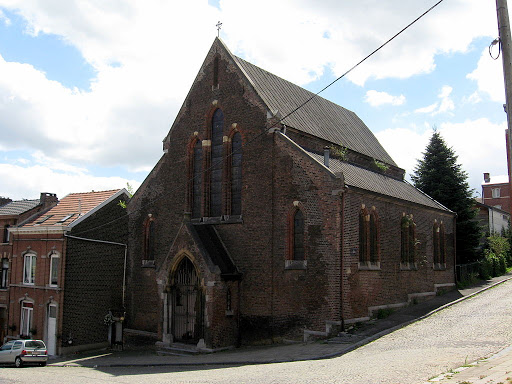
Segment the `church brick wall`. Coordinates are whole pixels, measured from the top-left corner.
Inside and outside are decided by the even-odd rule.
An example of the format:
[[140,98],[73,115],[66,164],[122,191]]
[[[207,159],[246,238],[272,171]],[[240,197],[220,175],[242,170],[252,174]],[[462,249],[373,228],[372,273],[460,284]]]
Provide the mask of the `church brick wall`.
[[[446,271],[434,271],[431,264],[412,271],[400,271],[400,221],[402,213],[413,214],[418,227],[419,253],[432,260],[431,232],[434,219],[443,220],[451,240],[446,242],[453,245],[453,224],[448,214],[370,193],[344,189],[343,178],[331,173],[279,133],[265,132],[272,123],[267,120],[268,112],[250,85],[242,80],[237,68],[223,49],[213,46],[164,143],[165,153],[129,203],[130,223],[128,277],[128,327],[155,333],[161,339],[163,335],[164,299],[172,267],[181,252],[187,252],[200,274],[205,297],[205,343],[212,348],[230,345],[279,341],[284,338],[302,338],[304,328],[324,332],[327,321],[337,321],[368,316],[368,307],[405,302],[409,293],[433,292],[435,283],[453,282],[453,260],[448,256]],[[242,274],[240,282],[225,281],[207,266],[196,244],[182,226],[190,198],[188,186],[191,142],[198,139],[202,142],[210,139],[209,128],[215,108],[221,108],[224,114],[224,136],[228,137],[235,127],[243,137],[242,184],[242,221],[214,224],[234,263]],[[358,271],[358,221],[361,204],[377,209],[381,222],[381,269],[377,271]],[[295,209],[303,210],[305,225],[305,263],[299,268],[289,268],[290,248],[290,222]],[[155,262],[143,267],[144,241],[144,224],[150,215],[155,220]],[[322,150],[325,142],[313,137],[299,136],[290,135],[306,148]],[[212,85],[214,56],[219,56],[219,86]],[[233,316],[226,314],[226,293],[229,286],[232,293]],[[224,193],[223,201],[224,211],[228,213],[228,194]],[[203,198],[203,212],[209,207]],[[446,250],[448,255],[453,255],[453,247]],[[400,169],[391,169],[399,177]],[[209,147],[203,146],[204,157]],[[225,192],[229,184],[225,182],[223,188]],[[224,152],[230,147],[225,142]]]

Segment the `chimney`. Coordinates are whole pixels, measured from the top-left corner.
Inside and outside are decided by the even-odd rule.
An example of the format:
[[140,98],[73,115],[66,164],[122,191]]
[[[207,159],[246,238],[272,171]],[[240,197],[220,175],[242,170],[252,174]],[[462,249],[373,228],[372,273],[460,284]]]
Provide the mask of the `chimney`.
[[329,167],[330,153],[330,149],[327,145],[325,148],[324,146],[324,164],[328,169]]
[[58,199],[56,195],[57,194],[51,193],[42,192],[40,195],[40,204],[42,204],[44,208],[54,205],[58,202]]
[[484,175],[484,182],[486,183],[490,183],[490,173],[486,173],[482,174]]

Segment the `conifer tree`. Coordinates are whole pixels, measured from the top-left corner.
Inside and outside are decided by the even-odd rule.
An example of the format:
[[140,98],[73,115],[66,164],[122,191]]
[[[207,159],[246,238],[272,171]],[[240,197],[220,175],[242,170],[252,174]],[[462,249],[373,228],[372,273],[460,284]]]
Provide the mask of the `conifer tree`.
[[457,162],[457,157],[452,149],[448,147],[439,133],[435,129],[423,155],[423,159],[419,160],[411,178],[415,186],[443,205],[457,214],[456,229],[456,242],[457,264],[463,264],[477,260],[478,256],[476,250],[479,244],[480,230],[478,223],[474,219],[476,215],[475,201],[472,195],[474,191],[470,189],[467,179],[467,174]]

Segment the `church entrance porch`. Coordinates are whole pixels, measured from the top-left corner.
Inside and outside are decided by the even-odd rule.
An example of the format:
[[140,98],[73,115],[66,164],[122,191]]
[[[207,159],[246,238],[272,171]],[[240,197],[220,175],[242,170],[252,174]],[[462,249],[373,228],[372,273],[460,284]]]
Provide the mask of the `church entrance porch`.
[[179,263],[171,278],[170,294],[168,296],[170,300],[169,306],[170,332],[173,336],[173,341],[185,343],[197,343],[203,336],[203,315],[204,311],[203,294],[200,285],[200,280],[194,265],[188,257],[184,257]]

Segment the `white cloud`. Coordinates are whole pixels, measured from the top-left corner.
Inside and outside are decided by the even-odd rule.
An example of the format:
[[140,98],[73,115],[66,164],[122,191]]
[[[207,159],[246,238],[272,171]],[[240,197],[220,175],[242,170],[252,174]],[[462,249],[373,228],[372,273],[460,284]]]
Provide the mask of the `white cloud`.
[[5,15],[0,8],[0,21],[4,21],[3,22],[6,26],[10,26],[11,24],[11,20],[6,16]]
[[[45,1],[31,0],[0,0],[0,8],[22,16],[27,21],[27,32],[33,35],[53,34],[77,49],[97,73],[88,90],[69,89],[57,82],[48,80],[44,73],[27,64],[7,62],[0,56],[0,124],[2,128],[0,150],[25,149],[35,151],[62,164],[72,163],[84,168],[93,165],[123,166],[131,170],[149,170],[161,155],[161,140],[166,134],[216,34],[215,24],[219,19],[224,23],[221,35],[233,53],[298,84],[304,84],[318,78],[329,69],[338,77],[433,4],[435,0],[377,2],[373,0],[354,2],[299,0],[260,0],[257,5],[237,0],[220,0],[218,9],[200,0],[178,2],[113,0],[105,2],[90,0]],[[495,5],[479,0],[453,0],[443,3],[378,53],[355,69],[347,78],[361,86],[369,78],[405,78],[434,70],[436,54],[467,51],[475,37],[496,35]],[[397,104],[406,100],[401,96],[369,93],[367,102]],[[428,113],[450,112],[454,107],[447,94]],[[485,74],[477,69],[470,77],[480,82]],[[0,19],[9,22],[2,12]]]
[[[256,7],[250,9],[251,18],[243,18],[238,15],[247,13],[247,4],[237,0],[221,0],[220,5],[228,44],[232,50],[244,53],[250,60],[275,73],[301,84],[320,76],[328,65],[338,77],[434,4],[433,0],[406,2],[396,0],[377,2],[370,0],[351,2],[303,0],[299,1],[285,0],[279,1],[261,0]],[[478,36],[494,36],[496,29],[495,5],[477,0],[454,0],[440,5],[378,53],[359,67],[348,76],[355,83],[361,85],[370,77],[379,79],[391,77],[406,78],[416,74],[431,72],[435,67],[434,55],[442,53],[465,52],[469,49],[471,41]],[[271,15],[280,15],[278,24],[266,28],[261,25],[261,20],[266,20]]]
[[[458,123],[440,123],[438,129],[448,146],[453,148],[463,169],[468,173],[470,186],[480,192],[480,185],[485,171],[495,175],[507,174],[505,136],[506,123],[494,124],[484,117],[476,120],[468,120]],[[401,128],[387,129],[376,134],[377,138],[399,166],[405,169],[409,176],[417,165],[417,159],[421,159],[432,134],[431,129],[420,130],[407,127]]]
[[438,108],[439,103],[435,103],[428,106],[416,109],[414,112],[419,113],[431,114],[432,113]]
[[451,86],[444,85],[437,97],[441,99],[440,101],[425,107],[419,108],[414,111],[415,113],[429,114],[433,116],[443,113],[447,113],[454,110],[455,106],[453,101],[450,97],[453,89]]
[[45,192],[56,193],[60,199],[71,192],[85,192],[93,190],[108,190],[112,189],[125,188],[127,181],[136,190],[141,184],[135,180],[130,180],[120,177],[98,177],[79,170],[68,172],[61,172],[57,169],[52,168],[45,165],[39,165],[23,166],[5,163],[0,165],[0,179],[5,180],[9,180],[9,185],[3,182],[0,188],[0,196],[7,196],[14,200],[38,198],[38,192]]
[[467,97],[463,97],[463,98],[462,102],[468,104],[477,104],[482,101],[482,99],[478,91],[476,91]]
[[386,92],[381,92],[374,90],[370,90],[366,92],[365,101],[374,107],[386,104],[390,104],[394,106],[404,105],[406,99],[404,95],[394,96]]
[[501,55],[498,60],[493,60],[489,55],[488,48],[485,48],[482,53],[481,57],[475,70],[467,75],[467,78],[476,81],[479,91],[489,96],[492,101],[503,103],[505,102],[504,80],[503,73],[502,60]]

